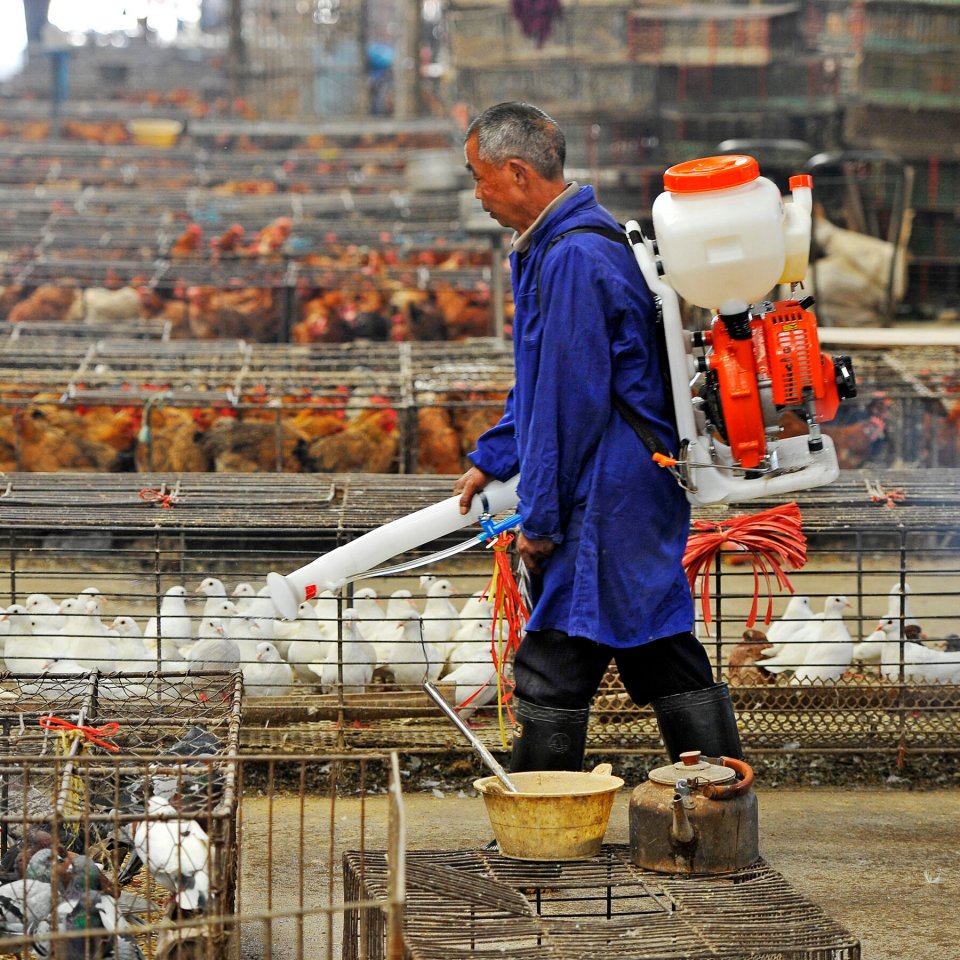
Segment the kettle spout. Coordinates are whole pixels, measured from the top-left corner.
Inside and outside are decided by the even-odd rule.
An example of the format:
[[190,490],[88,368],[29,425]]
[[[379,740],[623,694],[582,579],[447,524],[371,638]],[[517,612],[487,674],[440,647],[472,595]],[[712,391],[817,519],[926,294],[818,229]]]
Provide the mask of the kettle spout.
[[671,837],[674,842],[680,844],[687,844],[694,840],[695,835],[684,805],[684,798],[682,794],[678,793],[673,796],[672,807],[672,820],[670,830]]

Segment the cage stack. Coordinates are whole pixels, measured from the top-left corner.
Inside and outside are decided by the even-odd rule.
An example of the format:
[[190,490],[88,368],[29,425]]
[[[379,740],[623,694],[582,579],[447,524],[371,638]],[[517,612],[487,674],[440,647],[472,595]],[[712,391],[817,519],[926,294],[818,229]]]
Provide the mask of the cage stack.
[[955,213],[960,163],[951,145],[960,107],[960,12],[954,3],[923,0],[900,3],[887,0],[861,0],[848,4],[821,2],[810,3],[812,39],[822,49],[834,52],[844,66],[847,107],[843,135],[847,149],[892,154],[908,164],[913,178],[908,301],[919,316],[936,316],[939,312],[956,306],[958,294],[958,227]]
[[[226,921],[234,912],[237,877],[237,784],[241,697],[240,676],[221,672],[201,674],[191,680],[146,672],[106,676],[94,669],[87,673],[3,673],[0,706],[0,843],[11,902],[26,902],[27,920],[20,935],[8,921],[0,948],[5,953],[27,950],[54,956],[134,953],[134,945],[151,958],[191,950],[198,956],[211,955],[228,940]],[[6,639],[8,655],[18,637],[19,621]]]

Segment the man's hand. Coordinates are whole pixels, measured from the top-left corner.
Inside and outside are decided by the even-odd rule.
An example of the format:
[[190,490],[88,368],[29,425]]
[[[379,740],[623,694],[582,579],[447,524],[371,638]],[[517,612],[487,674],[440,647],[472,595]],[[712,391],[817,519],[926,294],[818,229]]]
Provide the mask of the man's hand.
[[531,539],[521,532],[518,537],[517,542],[518,551],[525,566],[531,573],[539,574],[543,572],[542,563],[555,551],[556,545],[551,539]]
[[480,491],[495,478],[474,465],[462,475],[454,484],[453,492],[461,494],[460,501],[460,512],[463,516],[468,512],[474,495]]

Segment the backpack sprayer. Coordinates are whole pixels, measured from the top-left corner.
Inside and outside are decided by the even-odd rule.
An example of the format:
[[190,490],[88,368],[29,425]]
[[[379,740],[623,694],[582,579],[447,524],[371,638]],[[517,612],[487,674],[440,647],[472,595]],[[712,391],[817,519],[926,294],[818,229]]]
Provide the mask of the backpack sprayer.
[[[693,504],[746,501],[824,485],[837,477],[839,469],[833,442],[819,427],[835,416],[840,400],[857,395],[851,358],[822,355],[810,299],[768,302],[764,296],[779,283],[800,284],[806,273],[811,235],[812,181],[809,176],[791,177],[792,202],[785,205],[774,182],[760,176],[756,159],[745,156],[721,156],[671,166],[664,176],[666,192],[657,197],[652,209],[655,240],[644,237],[636,220],[625,226],[637,263],[658,302],[669,386],[680,443],[678,451],[653,457],[673,474]],[[267,577],[273,603],[284,618],[296,618],[298,604],[325,589],[336,590],[394,556],[479,521],[485,532],[439,554],[376,572],[386,574],[441,559],[495,536],[491,516],[515,509],[518,476],[504,483],[493,482],[475,497],[467,514],[461,516],[456,496],[380,527],[285,576],[273,572]],[[681,322],[678,295],[694,305],[718,310],[709,331],[688,334]],[[779,416],[787,409],[796,409],[809,426],[807,435],[780,438]]]

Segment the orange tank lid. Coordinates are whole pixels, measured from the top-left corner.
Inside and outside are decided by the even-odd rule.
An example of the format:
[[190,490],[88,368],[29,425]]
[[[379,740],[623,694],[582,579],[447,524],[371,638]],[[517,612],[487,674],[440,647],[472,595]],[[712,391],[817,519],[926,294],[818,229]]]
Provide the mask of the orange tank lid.
[[697,159],[674,165],[665,171],[663,179],[665,189],[672,193],[691,193],[712,191],[744,185],[759,177],[759,166],[755,158],[745,155],[725,155]]

